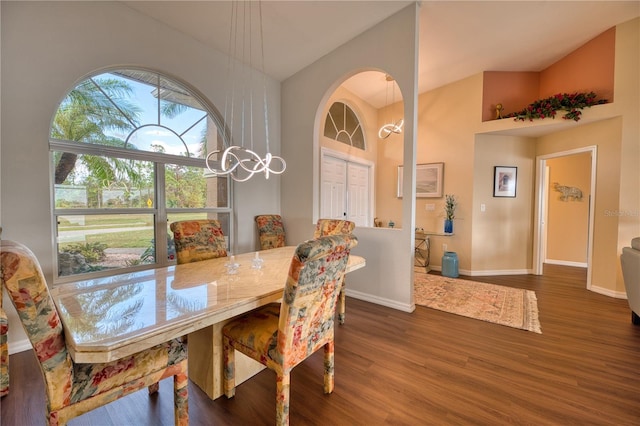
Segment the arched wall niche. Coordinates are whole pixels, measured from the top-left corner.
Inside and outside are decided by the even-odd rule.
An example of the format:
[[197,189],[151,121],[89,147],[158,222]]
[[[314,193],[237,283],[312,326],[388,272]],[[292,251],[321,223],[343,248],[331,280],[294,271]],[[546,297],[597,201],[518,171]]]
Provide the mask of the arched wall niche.
[[[382,69],[364,69],[348,73],[328,88],[317,108],[314,129],[314,221],[321,217],[325,218],[330,216],[336,218],[345,212],[333,211],[327,208],[328,203],[337,193],[329,194],[334,183],[326,179],[328,170],[333,166],[326,163],[327,157],[336,158],[338,163],[355,164],[356,170],[361,166],[368,168],[368,194],[350,192],[345,197],[346,217],[355,221],[359,227],[389,227],[390,223],[395,226],[401,219],[388,216],[380,217],[379,211],[386,209],[380,204],[398,203],[396,211],[400,209],[402,201],[397,195],[397,167],[388,167],[389,163],[401,165],[403,156],[403,135],[391,132],[385,139],[379,137],[379,128],[390,122],[397,123],[403,119],[404,105],[402,93],[394,78]],[[325,135],[325,127],[329,122],[329,128],[335,126],[340,127],[341,123],[335,123],[330,110],[336,102],[343,104],[352,111],[362,129],[364,140],[364,149],[350,145],[344,141],[334,140],[331,131]],[[366,214],[361,214],[361,209],[366,209]],[[386,167],[379,167],[383,162]],[[365,194],[367,201],[362,201]]]

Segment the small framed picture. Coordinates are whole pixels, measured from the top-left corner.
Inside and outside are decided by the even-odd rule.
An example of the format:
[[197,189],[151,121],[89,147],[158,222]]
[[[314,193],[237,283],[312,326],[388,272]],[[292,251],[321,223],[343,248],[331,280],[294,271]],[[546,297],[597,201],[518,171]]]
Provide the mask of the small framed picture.
[[509,197],[514,198],[516,197],[517,179],[517,167],[499,166],[494,166],[494,184],[493,197]]
[[[444,163],[416,164],[416,198],[425,198],[442,197],[443,180],[444,170]],[[403,196],[403,167],[401,164],[398,168],[398,174],[397,197],[400,198]]]

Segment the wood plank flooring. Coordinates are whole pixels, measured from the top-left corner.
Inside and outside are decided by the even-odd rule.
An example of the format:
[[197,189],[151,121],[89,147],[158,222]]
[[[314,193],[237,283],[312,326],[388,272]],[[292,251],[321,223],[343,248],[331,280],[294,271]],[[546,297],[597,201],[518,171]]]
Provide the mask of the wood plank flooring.
[[[332,395],[322,393],[322,355],[317,354],[293,370],[291,392],[291,425],[640,425],[640,327],[632,325],[627,303],[585,290],[586,273],[583,269],[546,265],[544,276],[510,276],[462,278],[529,289],[536,291],[543,335],[488,323],[418,306],[412,314],[348,298],[346,325],[336,327],[336,387]],[[237,388],[235,398],[210,401],[194,384],[189,387],[190,425],[272,425],[275,421],[275,376],[269,371],[264,371]],[[2,426],[44,425],[44,397],[42,381],[33,355],[30,351],[11,355],[11,393],[0,401]],[[159,395],[149,397],[144,390],[73,420],[69,425],[173,425],[172,381],[164,380]]]

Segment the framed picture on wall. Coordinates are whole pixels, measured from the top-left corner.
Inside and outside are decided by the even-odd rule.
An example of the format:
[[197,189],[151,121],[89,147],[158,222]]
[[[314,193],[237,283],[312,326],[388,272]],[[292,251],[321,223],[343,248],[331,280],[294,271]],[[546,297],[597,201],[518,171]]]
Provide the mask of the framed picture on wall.
[[509,197],[514,198],[516,197],[517,179],[517,167],[499,166],[494,166],[494,186],[493,197]]
[[[429,198],[442,197],[444,168],[444,163],[438,163],[418,164],[416,167],[416,198]],[[397,197],[400,198],[403,196],[403,167],[401,164],[398,168],[398,176]]]

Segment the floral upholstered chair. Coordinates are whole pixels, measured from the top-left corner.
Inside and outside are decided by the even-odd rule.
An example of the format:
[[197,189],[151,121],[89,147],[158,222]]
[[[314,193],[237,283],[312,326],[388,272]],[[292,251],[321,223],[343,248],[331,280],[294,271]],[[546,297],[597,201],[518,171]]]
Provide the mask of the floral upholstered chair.
[[3,284],[0,281],[0,397],[9,393],[9,366],[8,343],[7,344],[8,336],[8,322],[6,313],[2,307],[3,289],[2,290]]
[[[3,287],[0,279],[0,397],[9,393],[9,366],[8,343],[8,319],[6,313],[3,308]],[[2,233],[2,229],[0,226],[0,234]]]
[[223,329],[224,373],[224,388],[227,398],[235,395],[234,349],[258,361],[276,373],[276,419],[278,425],[289,425],[290,372],[293,368],[318,350],[324,347],[324,393],[332,393],[334,385],[334,325],[335,307],[351,248],[358,244],[354,235],[337,235],[306,241],[297,247],[291,262],[281,304],[270,304],[226,324]]
[[263,250],[285,246],[285,232],[281,215],[259,215],[254,218],[257,225],[261,250]]
[[150,393],[158,391],[160,380],[173,376],[174,386],[174,409],[176,425],[188,425],[188,396],[187,347],[178,338],[119,360],[106,363],[74,363],[66,346],[65,335],[60,318],[50,294],[39,264],[32,252],[23,245],[12,241],[3,240],[1,244],[0,263],[2,270],[2,282],[19,316],[36,354],[44,380],[47,401],[46,412],[47,425],[64,425],[71,419],[148,386]]
[[202,220],[180,221],[171,223],[170,228],[174,235],[174,240],[176,251],[177,263],[181,264],[222,257],[226,257],[227,255],[225,238],[219,221],[211,219],[212,220]]
[[[335,219],[319,219],[316,224],[316,227],[314,233],[314,238],[317,238],[321,236],[345,234],[351,234],[355,228],[355,223],[351,221]],[[341,288],[339,301],[338,314],[339,323],[344,325],[346,313],[346,298],[345,291],[346,283],[343,279],[342,287]]]

